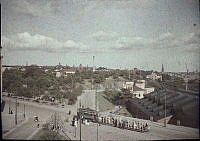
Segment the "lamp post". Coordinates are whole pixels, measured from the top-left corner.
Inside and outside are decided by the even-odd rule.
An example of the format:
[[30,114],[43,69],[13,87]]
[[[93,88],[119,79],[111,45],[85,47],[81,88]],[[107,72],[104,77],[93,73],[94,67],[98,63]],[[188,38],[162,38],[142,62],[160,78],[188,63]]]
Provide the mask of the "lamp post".
[[[79,112],[79,118],[80,122],[79,120],[80,124],[80,141],[81,141],[81,124],[82,116],[80,110]],[[80,108],[78,109],[81,109],[81,100],[80,98],[80,103],[79,104]]]
[[10,106],[11,101],[9,99],[9,114],[11,114],[11,104]]
[[80,141],[81,141],[81,126],[82,116],[80,114]]
[[2,87],[3,89],[2,84],[2,62],[3,56],[1,54],[2,46],[0,46],[0,68],[1,82],[1,106],[2,104]]
[[16,100],[16,104],[15,117],[15,123],[17,126],[17,98]]
[[[95,86],[95,102],[96,116],[96,121],[98,118],[98,108],[97,105],[98,107],[97,102],[98,102],[97,99],[97,86]],[[97,122],[97,141],[98,141],[98,120]]]
[[[166,127],[166,93],[165,94],[165,114],[164,123],[164,127]],[[166,92],[166,88],[165,91]]]
[[25,103],[24,105],[24,119],[25,117]]

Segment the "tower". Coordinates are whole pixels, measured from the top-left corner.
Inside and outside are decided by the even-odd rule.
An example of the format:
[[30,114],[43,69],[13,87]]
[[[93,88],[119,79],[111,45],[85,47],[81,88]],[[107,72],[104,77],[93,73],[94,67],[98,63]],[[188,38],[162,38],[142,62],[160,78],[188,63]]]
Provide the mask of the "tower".
[[164,73],[164,67],[162,63],[162,68],[161,72]]
[[94,64],[95,56],[93,56],[93,72],[95,72],[95,65]]

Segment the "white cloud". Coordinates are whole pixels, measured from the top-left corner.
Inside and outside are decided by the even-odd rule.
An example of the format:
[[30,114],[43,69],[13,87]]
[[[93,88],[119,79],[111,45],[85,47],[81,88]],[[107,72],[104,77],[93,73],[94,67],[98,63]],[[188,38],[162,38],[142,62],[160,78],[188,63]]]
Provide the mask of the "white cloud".
[[42,35],[37,34],[33,35],[32,35],[27,32],[23,32],[25,33],[18,33],[18,34],[7,37],[6,36],[2,36],[1,42],[3,47],[8,50],[30,50],[36,50],[50,52],[54,52],[73,51],[80,51],[84,50],[89,49],[89,47],[81,42],[79,43],[72,40],[68,40],[64,42],[59,41],[56,39]]
[[118,39],[113,47],[113,49],[121,50],[125,50],[129,49],[128,50],[136,48],[139,49],[146,47],[149,45],[152,45],[155,41],[151,39],[146,39],[142,37],[122,37]]
[[97,32],[93,34],[92,33],[92,38],[98,41],[104,41],[115,40],[119,37],[117,33],[115,32],[113,32],[103,31],[102,30]]
[[168,32],[161,35],[156,39],[151,38],[135,37],[122,37],[117,40],[116,41],[112,47],[112,49],[121,50],[129,50],[137,48],[138,49],[152,48],[156,49],[173,48],[182,48],[184,45],[186,49],[183,50],[187,51],[191,51],[193,50],[195,51],[199,49],[200,49],[200,33],[198,30],[197,32],[189,33],[185,35],[181,36],[176,36],[173,34]]

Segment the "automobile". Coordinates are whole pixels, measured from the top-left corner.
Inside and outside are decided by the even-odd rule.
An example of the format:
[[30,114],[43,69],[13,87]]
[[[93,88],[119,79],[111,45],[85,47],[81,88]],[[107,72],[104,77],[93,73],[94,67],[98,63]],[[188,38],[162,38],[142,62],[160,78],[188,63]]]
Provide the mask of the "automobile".
[[32,100],[32,102],[39,102],[39,100],[35,99],[37,100]]
[[18,97],[18,99],[23,100],[24,100],[24,97]]
[[23,99],[29,101],[31,99],[27,98],[25,98]]
[[17,96],[12,96],[13,98],[17,98]]
[[41,103],[45,104],[49,102],[46,101],[42,101]]

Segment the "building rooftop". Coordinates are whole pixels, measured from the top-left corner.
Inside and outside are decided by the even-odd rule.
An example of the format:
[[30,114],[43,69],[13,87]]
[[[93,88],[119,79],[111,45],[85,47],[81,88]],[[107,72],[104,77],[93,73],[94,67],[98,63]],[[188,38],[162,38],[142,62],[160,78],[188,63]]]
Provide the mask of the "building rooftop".
[[133,91],[143,91],[145,90],[136,86],[133,86]]
[[[185,93],[169,90],[166,91],[162,91],[150,93],[150,94],[147,95],[146,94],[144,99],[130,99],[128,103],[129,103],[129,109],[131,109],[132,115],[136,115],[141,118],[148,119],[149,119],[150,116],[153,116],[154,121],[160,120],[160,119],[164,118],[164,111],[165,97],[166,99],[166,106],[167,116],[169,115],[173,115],[180,111],[185,112],[189,109],[194,108],[198,108],[199,104],[199,98],[193,95],[187,94],[189,93]],[[195,116],[199,113],[197,112],[192,115],[194,119],[192,119],[197,121],[197,116]],[[133,110],[137,107],[138,108],[140,112],[139,113]],[[176,111],[176,113],[172,112],[175,111]]]

